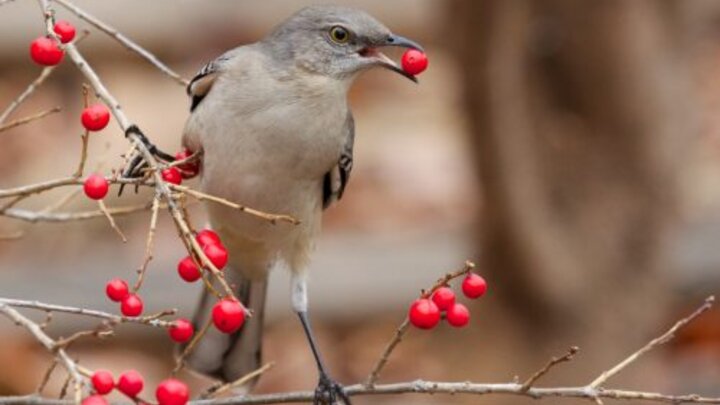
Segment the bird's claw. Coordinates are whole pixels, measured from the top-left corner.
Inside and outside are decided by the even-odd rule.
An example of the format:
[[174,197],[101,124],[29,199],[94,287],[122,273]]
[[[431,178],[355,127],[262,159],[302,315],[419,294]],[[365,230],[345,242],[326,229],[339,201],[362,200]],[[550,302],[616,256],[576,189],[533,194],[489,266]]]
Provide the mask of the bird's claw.
[[319,381],[314,393],[313,405],[334,405],[340,403],[347,405],[351,405],[350,400],[343,386],[331,379],[326,374],[321,374]]
[[[135,135],[143,144],[151,154],[160,160],[168,162],[174,161],[174,157],[162,151],[152,144],[144,133],[135,125],[130,125],[125,132],[125,136]],[[148,167],[148,163],[142,155],[139,153],[133,157],[124,170],[122,174],[123,178],[136,179],[142,177],[146,168]],[[118,195],[122,194],[125,184],[121,184]],[[135,190],[136,194],[139,188],[136,184]]]

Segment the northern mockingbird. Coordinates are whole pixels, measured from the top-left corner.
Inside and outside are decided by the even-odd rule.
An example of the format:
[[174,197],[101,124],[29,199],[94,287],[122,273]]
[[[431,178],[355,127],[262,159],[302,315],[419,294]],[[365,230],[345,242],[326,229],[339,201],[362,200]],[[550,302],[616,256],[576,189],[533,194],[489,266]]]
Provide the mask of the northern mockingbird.
[[[190,83],[191,113],[184,129],[183,145],[191,151],[202,151],[201,187],[205,192],[269,212],[290,214],[301,221],[300,225],[271,224],[220,205],[207,205],[211,226],[221,237],[229,252],[229,264],[224,271],[229,283],[237,287],[237,297],[255,313],[235,335],[225,335],[211,328],[188,359],[188,364],[198,371],[230,382],[260,366],[263,314],[269,270],[281,262],[290,269],[292,304],[300,319],[320,372],[315,402],[349,401],[342,387],[330,378],[324,365],[308,320],[307,271],[314,240],[319,232],[323,210],[343,195],[352,167],[353,158],[354,124],[347,100],[348,89],[359,73],[374,67],[384,67],[416,81],[377,49],[389,45],[423,50],[417,43],[393,34],[388,28],[363,11],[335,6],[312,6],[297,12],[260,41],[230,50],[203,67]],[[205,324],[216,299],[205,291],[194,319],[197,326]]]

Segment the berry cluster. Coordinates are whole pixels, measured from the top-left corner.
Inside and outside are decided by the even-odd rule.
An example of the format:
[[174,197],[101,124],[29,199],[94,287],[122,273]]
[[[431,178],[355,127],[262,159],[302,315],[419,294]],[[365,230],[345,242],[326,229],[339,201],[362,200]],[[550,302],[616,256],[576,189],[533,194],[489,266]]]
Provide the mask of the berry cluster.
[[[440,322],[443,312],[448,323],[454,327],[463,327],[468,324],[470,317],[470,313],[467,307],[460,303],[456,302],[456,296],[453,290],[447,286],[442,286],[435,290],[430,298],[420,298],[413,302],[410,307],[408,317],[411,324],[420,329],[432,329]],[[487,290],[487,285],[485,280],[477,274],[473,273],[468,273],[462,284],[462,290],[465,296],[472,299],[478,298],[484,295]]]
[[121,313],[125,316],[130,317],[136,317],[141,315],[143,311],[143,302],[140,296],[134,293],[130,293],[127,282],[121,279],[116,278],[109,281],[106,285],[106,294],[110,300],[121,303],[120,304]]
[[[30,55],[32,60],[38,64],[44,66],[55,66],[62,62],[64,56],[64,52],[57,40],[53,37],[41,36],[32,41],[30,47]],[[72,24],[66,21],[59,21],[54,25],[53,29],[62,44],[66,44],[74,39],[76,34],[76,29]]]
[[[88,397],[82,402],[82,405],[109,405],[104,396],[112,392],[115,388],[120,392],[137,403],[137,397],[142,391],[144,387],[144,379],[140,373],[134,370],[130,370],[121,374],[115,384],[113,376],[109,371],[103,370],[98,370],[91,375],[91,382],[96,394]],[[189,390],[186,384],[176,379],[171,378],[163,381],[158,385],[155,395],[159,405],[183,405],[187,403],[189,399]]]
[[405,52],[402,57],[401,62],[403,70],[408,73],[414,76],[419,74],[426,70],[428,66],[428,60],[427,56],[424,52],[414,49],[410,49]]
[[[230,298],[224,298],[216,303],[212,310],[212,317],[213,323],[218,330],[225,333],[233,333],[239,329],[245,322],[245,308],[237,300]],[[209,229],[204,229],[196,234],[195,239],[201,247],[205,255],[216,268],[222,270],[228,262],[228,253],[217,233]],[[194,282],[202,277],[201,270],[196,261],[192,256],[187,256],[178,263],[177,270],[180,277],[187,282]]]

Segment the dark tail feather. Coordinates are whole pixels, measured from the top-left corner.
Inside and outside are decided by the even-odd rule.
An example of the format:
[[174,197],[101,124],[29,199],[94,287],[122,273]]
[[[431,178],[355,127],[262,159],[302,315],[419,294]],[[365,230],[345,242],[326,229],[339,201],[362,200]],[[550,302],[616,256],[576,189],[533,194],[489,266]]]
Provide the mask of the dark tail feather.
[[[261,354],[265,299],[267,286],[267,279],[257,280],[250,280],[241,276],[230,267],[225,270],[228,283],[235,289],[236,295],[244,305],[253,312],[253,316],[247,319],[242,328],[233,334],[229,335],[220,332],[212,326],[185,361],[189,366],[196,371],[228,382],[233,381],[255,370],[261,366]],[[197,331],[210,319],[212,308],[218,300],[204,288],[202,295],[193,318],[193,323]],[[248,392],[258,379],[247,385]]]

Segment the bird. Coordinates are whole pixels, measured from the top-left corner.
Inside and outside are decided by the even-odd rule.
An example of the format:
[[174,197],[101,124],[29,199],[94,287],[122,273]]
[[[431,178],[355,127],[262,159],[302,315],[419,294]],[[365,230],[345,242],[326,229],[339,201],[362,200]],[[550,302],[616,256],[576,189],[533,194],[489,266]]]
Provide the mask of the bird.
[[[281,265],[289,269],[291,302],[305,333],[318,370],[318,384],[315,390],[315,403],[351,403],[343,387],[331,378],[311,328],[308,313],[308,271],[315,240],[319,233],[324,210],[343,197],[353,165],[354,121],[348,103],[348,91],[359,74],[375,67],[389,69],[415,82],[416,78],[379,50],[390,46],[423,50],[418,43],[396,34],[365,11],[339,6],[310,6],[297,11],[259,41],[229,50],[204,66],[192,79],[187,88],[190,99],[190,113],[183,131],[182,143],[186,149],[201,156],[200,185],[202,191],[264,211],[292,215],[300,224],[273,224],[222,205],[206,205],[210,227],[219,234],[229,253],[229,262],[224,271],[228,284],[235,288],[236,296],[254,314],[237,333],[229,335],[210,329],[185,360],[194,371],[226,381],[232,381],[258,368],[261,361],[263,318],[269,271]],[[193,321],[197,327],[207,323],[216,298],[205,289]]]

